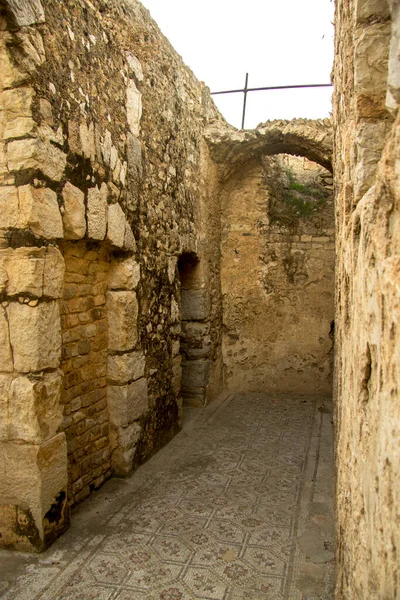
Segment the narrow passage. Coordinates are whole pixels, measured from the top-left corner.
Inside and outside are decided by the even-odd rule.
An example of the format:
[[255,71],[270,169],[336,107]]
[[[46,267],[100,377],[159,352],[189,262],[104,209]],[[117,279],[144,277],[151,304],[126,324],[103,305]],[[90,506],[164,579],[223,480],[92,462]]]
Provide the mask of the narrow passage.
[[317,600],[332,600],[334,579],[332,430],[329,402],[300,399],[275,399],[258,394],[232,395],[224,397],[204,409],[191,409],[181,433],[128,480],[111,480],[73,513],[71,529],[46,552],[39,556],[0,551],[0,597],[6,600]]

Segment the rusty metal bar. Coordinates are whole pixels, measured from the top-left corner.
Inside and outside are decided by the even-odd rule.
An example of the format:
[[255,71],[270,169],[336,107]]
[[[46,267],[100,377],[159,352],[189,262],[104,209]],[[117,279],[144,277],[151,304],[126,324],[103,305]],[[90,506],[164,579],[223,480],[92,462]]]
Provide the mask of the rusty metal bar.
[[248,93],[248,92],[269,90],[290,89],[305,88],[328,87],[332,87],[333,84],[306,84],[302,85],[277,86],[241,89],[222,91],[215,92],[211,92],[211,95],[216,95],[223,94],[244,92]]
[[242,89],[231,90],[215,92],[211,92],[211,95],[215,95],[237,93],[244,93],[243,107],[242,118],[242,123],[241,128],[243,131],[245,121],[247,100],[247,96],[248,92],[260,91],[277,90],[290,89],[313,88],[332,87],[332,84],[307,84],[297,85],[277,86],[273,86],[253,88],[248,88],[248,73],[246,73],[245,83],[245,87]]
[[246,112],[247,97],[248,87],[248,73],[246,73],[245,84],[244,91],[243,89],[244,94],[243,107],[242,118],[242,122],[241,129],[244,129],[245,118]]

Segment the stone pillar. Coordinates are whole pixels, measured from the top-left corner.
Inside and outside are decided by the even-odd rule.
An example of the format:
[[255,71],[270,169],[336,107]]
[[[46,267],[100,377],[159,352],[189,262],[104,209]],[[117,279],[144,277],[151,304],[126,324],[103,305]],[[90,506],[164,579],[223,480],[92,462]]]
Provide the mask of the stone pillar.
[[64,260],[56,247],[35,247],[4,248],[0,250],[1,295],[3,299],[0,312],[0,546],[32,551],[43,550],[68,527],[69,513],[66,494],[67,484],[67,455],[65,435],[57,432],[62,420],[59,401],[62,384],[62,375],[59,369],[61,343],[59,299],[62,293]]
[[[31,51],[20,64],[10,58],[13,48],[12,34],[0,36],[0,51],[2,67],[0,75],[0,111],[2,115],[0,127],[0,429],[0,547],[31,551],[43,550],[68,527],[69,513],[66,494],[67,484],[67,456],[65,434],[58,433],[61,417],[59,402],[63,378],[59,369],[61,346],[60,319],[60,299],[63,285],[64,261],[55,243],[63,234],[62,220],[56,194],[46,183],[60,181],[66,164],[66,155],[40,131],[33,117],[34,90],[30,83],[30,75],[44,59],[41,33],[32,27],[27,31],[24,27],[45,20],[40,0],[26,2],[8,2],[16,25],[21,26],[19,45],[26,37]],[[18,178],[21,171],[26,174],[30,170],[40,172],[45,176],[29,184],[27,177]],[[7,30],[7,22],[1,21],[0,30]]]
[[148,411],[148,403],[147,380],[144,376],[145,372],[145,356],[138,348],[138,333],[137,328],[138,306],[135,290],[140,279],[140,266],[130,257],[122,260],[115,260],[111,266],[109,285],[109,291],[107,295],[107,312],[109,329],[108,386],[108,403],[110,423],[110,439],[112,451],[112,470],[114,475],[125,476],[132,471],[136,445],[141,435],[141,416]]

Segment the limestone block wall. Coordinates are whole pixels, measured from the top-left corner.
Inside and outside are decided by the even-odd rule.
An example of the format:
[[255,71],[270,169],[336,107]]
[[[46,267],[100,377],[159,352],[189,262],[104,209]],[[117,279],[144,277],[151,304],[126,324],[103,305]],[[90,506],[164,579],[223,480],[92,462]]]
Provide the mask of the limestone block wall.
[[305,159],[282,156],[251,161],[227,182],[222,193],[222,262],[221,269],[223,300],[223,353],[225,386],[234,391],[264,391],[281,394],[305,394],[328,396],[332,394],[335,239],[331,173]]
[[214,211],[208,150],[201,138],[208,119],[221,120],[205,88],[184,65],[138,1],[73,0],[67,3],[35,0],[5,0],[0,3],[1,54],[0,95],[0,219],[1,361],[0,523],[1,545],[40,551],[68,526],[68,505],[81,500],[111,474],[127,475],[178,431],[181,412],[181,284],[177,268],[179,255],[194,251],[201,265],[202,286],[209,292],[209,320],[213,325],[209,382],[204,382],[204,402],[220,389],[220,316],[218,223]]
[[338,544],[336,598],[388,599],[397,597],[399,592],[400,488],[399,437],[400,431],[399,364],[400,349],[399,324],[399,212],[400,208],[398,160],[400,155],[399,136],[399,63],[398,44],[400,27],[398,2],[360,1],[337,1],[336,18],[336,38],[334,116],[336,122],[335,159],[337,243],[337,303],[336,410],[337,533]]

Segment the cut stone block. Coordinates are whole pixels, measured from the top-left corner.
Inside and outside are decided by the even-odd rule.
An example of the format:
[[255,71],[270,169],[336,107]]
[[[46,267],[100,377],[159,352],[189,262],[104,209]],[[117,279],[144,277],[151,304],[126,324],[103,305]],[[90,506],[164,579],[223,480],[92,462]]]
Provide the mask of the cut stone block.
[[136,56],[131,53],[126,52],[126,56],[127,62],[129,66],[133,73],[137,77],[138,81],[143,81],[144,77],[142,67],[140,62]]
[[23,86],[1,92],[0,102],[3,112],[3,121],[4,127],[1,133],[4,140],[21,137],[30,135],[36,126],[36,124],[32,118],[32,101],[35,93],[32,87]]
[[0,228],[14,228],[18,226],[19,214],[19,201],[17,188],[13,186],[0,187]]
[[5,372],[9,372],[13,371],[13,360],[10,342],[9,325],[7,314],[4,308],[0,306],[0,371]]
[[112,451],[111,462],[112,471],[115,476],[127,476],[133,471],[133,460],[136,449],[136,444],[140,438],[141,430],[141,426],[135,422],[125,427],[111,427],[110,434],[110,439]]
[[138,338],[137,325],[138,309],[138,305],[135,293],[130,291],[111,291],[107,293],[108,334],[109,342],[109,350],[112,352],[125,351],[133,349],[137,342]]
[[49,239],[63,238],[63,228],[62,219],[57,200],[56,193],[48,188],[35,188],[29,185],[18,187],[19,203],[19,214],[18,227],[24,229],[29,229],[36,235]]
[[9,426],[8,411],[10,388],[13,377],[11,374],[0,374],[0,441],[8,441],[8,434]]
[[0,270],[6,274],[6,279],[3,290],[9,296],[27,294],[38,297],[46,296],[52,298],[60,298],[62,295],[64,274],[65,268],[63,256],[58,249],[52,246],[39,248],[33,247],[21,247],[14,250],[9,248],[0,251]]
[[113,204],[108,207],[108,223],[107,234],[106,238],[110,243],[118,248],[124,248],[126,226],[127,222],[123,211],[119,204]]
[[109,289],[114,290],[134,290],[137,286],[140,280],[140,265],[131,257],[122,261],[114,261],[111,265],[109,280]]
[[81,121],[79,128],[79,134],[80,142],[83,154],[85,156],[93,161],[94,161],[96,156],[95,140],[94,129],[94,125],[92,121],[88,126],[85,121]]
[[387,73],[388,67],[388,40],[390,37],[390,23],[385,24],[377,23],[366,28],[357,41],[355,49],[355,60],[354,83],[356,93],[368,96],[376,96],[381,95],[384,101],[386,94]]
[[53,373],[42,373],[35,377],[29,377],[19,376],[11,382],[8,410],[8,439],[34,443],[40,443],[56,435],[57,431],[63,420],[59,404],[62,381],[62,375],[60,371]]
[[141,94],[137,88],[133,80],[130,80],[127,87],[126,105],[127,117],[128,125],[132,134],[139,136],[139,128],[142,112],[142,105]]
[[60,181],[64,173],[66,162],[66,155],[59,149],[55,146],[38,138],[11,141],[8,145],[7,152],[7,163],[9,171],[19,171],[29,169],[39,170],[48,178],[55,181]]
[[107,186],[104,182],[100,188],[91,188],[88,192],[88,211],[87,215],[88,223],[88,232],[89,238],[96,240],[102,240],[105,238],[107,226],[107,202],[108,190]]
[[200,388],[205,388],[208,382],[210,368],[210,364],[209,360],[192,360],[188,361],[183,361],[182,366],[182,392],[200,391]]
[[124,250],[132,252],[136,252],[136,244],[134,236],[131,228],[129,224],[129,223],[126,222],[125,231],[124,246]]
[[10,338],[14,362],[14,368],[21,373],[39,371],[49,368],[55,368],[59,366],[61,350],[61,333],[59,305],[57,301],[39,303],[35,308],[25,304],[20,304],[16,302],[10,303],[6,309],[10,328]]
[[118,386],[108,385],[108,403],[110,422],[116,427],[125,427],[137,420],[148,410],[147,380],[143,378],[124,386]]
[[144,376],[145,362],[145,357],[142,352],[131,352],[133,353],[118,355],[110,355],[108,358],[108,368],[107,375],[109,383],[114,383],[121,384],[136,380]]
[[390,17],[390,12],[389,7],[387,2],[381,2],[381,0],[357,0],[356,3],[355,9],[357,20],[361,22],[366,22],[370,21],[374,17],[378,17],[382,20],[386,19]]
[[38,23],[45,23],[45,16],[41,0],[8,0],[7,4],[8,4],[15,18],[17,25],[22,26],[29,26]]
[[181,294],[181,314],[182,320],[194,321],[199,320],[203,320],[207,318],[209,314],[209,302],[208,293],[206,289],[190,290],[186,290],[182,289]]
[[0,490],[0,546],[23,551],[43,551],[60,535],[66,530],[69,524],[69,510],[66,492],[67,486],[67,447],[64,433],[61,433],[40,445],[24,444],[13,442],[1,442],[0,447],[0,479],[2,483]]
[[64,235],[65,239],[75,240],[83,238],[86,232],[85,206],[84,203],[84,193],[78,188],[67,182],[63,189],[62,195],[64,202],[64,211],[63,215]]

